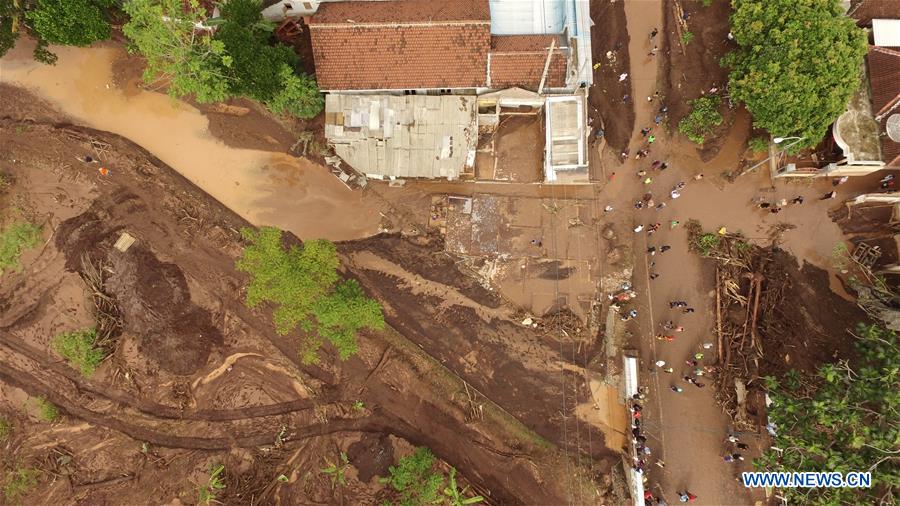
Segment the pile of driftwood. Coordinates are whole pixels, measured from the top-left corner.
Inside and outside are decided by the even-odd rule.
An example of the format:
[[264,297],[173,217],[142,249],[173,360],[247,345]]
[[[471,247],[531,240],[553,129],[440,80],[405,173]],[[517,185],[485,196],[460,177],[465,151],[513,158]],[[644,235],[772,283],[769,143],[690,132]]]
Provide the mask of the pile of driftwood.
[[783,323],[788,315],[784,314],[785,293],[789,286],[789,276],[775,259],[772,249],[751,245],[739,234],[704,233],[698,223],[692,222],[687,225],[691,247],[695,252],[716,261],[716,285],[715,322],[717,338],[717,363],[714,376],[718,402],[731,417],[737,427],[749,427],[753,425],[748,412],[747,399],[749,390],[760,385],[759,371],[765,345],[775,339],[785,339],[790,335]]
[[112,355],[118,347],[118,338],[123,328],[124,324],[121,311],[115,298],[107,292],[105,287],[107,272],[100,261],[94,261],[84,253],[81,258],[82,268],[80,274],[91,295],[91,299],[94,305],[94,315],[96,322],[96,339],[94,344],[105,351],[107,356]]

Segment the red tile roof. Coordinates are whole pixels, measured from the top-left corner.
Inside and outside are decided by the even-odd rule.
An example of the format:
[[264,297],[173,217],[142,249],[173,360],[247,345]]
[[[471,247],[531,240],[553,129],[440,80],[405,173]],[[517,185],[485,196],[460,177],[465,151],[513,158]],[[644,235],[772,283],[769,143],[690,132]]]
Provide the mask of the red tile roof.
[[338,28],[322,28],[311,26],[312,45],[319,87],[324,90],[355,90],[480,87],[486,85],[487,55],[490,34],[488,25],[483,26],[463,24],[452,26],[342,27]]
[[371,1],[327,2],[321,4],[312,20],[316,24],[357,24],[374,23],[397,24],[424,22],[436,23],[443,22],[476,21],[490,21],[490,12],[488,0],[394,0],[390,1]]
[[[900,114],[900,51],[876,46],[870,46],[868,54],[868,65],[870,85],[872,93],[873,115],[882,117],[880,123],[883,131],[888,117],[894,114]],[[892,141],[885,133],[881,138],[883,159],[887,167],[900,167],[900,143]]]
[[379,2],[352,2],[322,3],[310,23],[310,30],[318,84],[322,90],[353,90],[484,87],[487,80],[487,54],[490,43],[490,14],[487,0],[395,0]]
[[849,16],[857,20],[857,24],[861,26],[871,26],[872,19],[896,19],[900,18],[900,0],[856,0],[847,12]]
[[[551,35],[513,35],[491,37],[490,74],[490,88],[503,88],[515,86],[525,88],[538,89],[549,49],[555,36]],[[565,87],[568,53],[568,48],[561,48],[558,41],[552,55],[545,86],[550,87]]]

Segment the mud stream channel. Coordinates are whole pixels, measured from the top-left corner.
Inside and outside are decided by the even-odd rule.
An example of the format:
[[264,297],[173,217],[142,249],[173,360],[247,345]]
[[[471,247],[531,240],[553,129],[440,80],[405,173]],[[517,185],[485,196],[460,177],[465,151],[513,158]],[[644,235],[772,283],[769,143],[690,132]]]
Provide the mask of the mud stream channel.
[[[131,83],[124,90],[116,86],[113,77],[113,63],[124,54],[121,49],[104,47],[91,48],[53,47],[60,59],[54,67],[32,61],[30,44],[23,42],[0,61],[0,82],[21,86],[39,95],[77,123],[118,134],[139,144],[225,205],[256,225],[272,225],[292,232],[303,239],[351,240],[370,236],[379,231],[381,220],[380,205],[364,198],[361,191],[351,191],[334,177],[326,168],[303,158],[257,150],[232,148],[210,134],[206,117],[196,108],[161,93],[142,90]],[[116,176],[115,167],[108,167],[111,178]]]

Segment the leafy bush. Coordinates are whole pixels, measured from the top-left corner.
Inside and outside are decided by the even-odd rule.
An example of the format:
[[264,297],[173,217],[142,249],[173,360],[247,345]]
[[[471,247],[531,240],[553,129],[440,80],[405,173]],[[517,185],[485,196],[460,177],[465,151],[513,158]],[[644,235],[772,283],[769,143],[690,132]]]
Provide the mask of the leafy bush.
[[25,222],[27,223],[14,223],[5,230],[0,233],[0,276],[8,269],[17,270],[21,268],[19,261],[20,257],[23,251],[34,247],[39,243],[41,236],[41,227]]
[[815,145],[821,140],[830,124],[845,110],[849,99],[860,84],[860,73],[867,44],[867,33],[855,25],[855,21],[845,16],[838,0],[732,0],[734,11],[731,17],[731,31],[739,48],[724,58],[723,65],[730,68],[729,79],[730,94],[733,99],[745,103],[753,118],[755,128],[763,128],[775,136],[797,136],[805,139],[799,147]]
[[26,13],[26,17],[31,23],[33,29],[41,39],[50,43],[77,46],[87,46],[96,41],[110,38],[110,26],[106,18],[106,11],[111,5],[110,0],[37,0],[33,8]]
[[720,239],[719,235],[712,233],[704,233],[697,239],[697,248],[701,255],[706,256],[710,255],[719,245]]
[[424,447],[419,447],[413,454],[400,459],[397,466],[389,466],[389,477],[381,479],[382,483],[388,483],[396,491],[400,493],[400,506],[415,506],[434,503],[440,500],[441,487],[444,483],[444,478],[442,474],[433,471],[435,457],[429,449]]
[[858,330],[859,339],[856,344],[859,358],[852,368],[848,360],[821,366],[816,376],[806,378],[793,371],[780,380],[765,378],[773,404],[769,410],[769,420],[775,424],[777,433],[773,446],[784,451],[768,450],[755,462],[756,468],[772,471],[805,472],[831,472],[872,471],[872,484],[871,488],[838,488],[782,489],[781,493],[790,504],[878,504],[900,480],[900,469],[890,455],[896,453],[900,432],[896,417],[900,404],[900,351],[896,334],[875,325],[859,325]]
[[305,74],[296,74],[288,66],[282,66],[279,75],[281,89],[266,105],[274,112],[280,114],[287,113],[305,119],[313,118],[324,109],[325,100],[323,95],[319,92],[315,79]]
[[37,486],[40,474],[40,470],[28,468],[19,467],[14,470],[6,473],[3,491],[4,497],[10,502],[18,502],[22,497],[30,492],[33,488]]
[[0,416],[0,442],[5,441],[10,435],[12,430],[12,426],[8,419],[4,417]]
[[92,328],[79,331],[60,334],[55,337],[52,342],[53,348],[64,358],[70,362],[80,370],[83,375],[88,376],[94,372],[103,360],[106,354],[103,350],[95,347],[95,342],[97,334],[96,329]]
[[719,96],[715,95],[708,95],[689,101],[692,108],[691,113],[680,121],[679,126],[679,131],[690,139],[691,141],[701,145],[705,143],[707,135],[711,134],[715,127],[722,123],[723,119],[718,109],[721,100]]
[[684,31],[681,36],[681,40],[684,45],[687,45],[691,43],[694,38],[694,34],[692,32],[688,31]]
[[709,7],[712,5],[713,1],[714,0],[702,0],[702,5],[705,7]]
[[36,405],[38,409],[38,417],[43,421],[49,423],[55,422],[59,417],[59,412],[56,406],[43,397],[36,397]]
[[334,245],[326,240],[309,241],[286,250],[282,244],[282,231],[272,227],[263,227],[257,230],[244,228],[241,235],[250,242],[236,265],[237,269],[250,274],[251,280],[247,293],[246,304],[253,308],[264,302],[270,302],[276,305],[273,316],[277,332],[284,335],[298,327],[307,332],[318,331],[318,336],[309,336],[301,353],[306,363],[318,361],[317,352],[323,341],[328,340],[337,348],[341,359],[345,359],[357,351],[356,334],[362,328],[380,329],[384,327],[383,315],[377,302],[366,297],[355,280],[349,280],[338,284],[339,277],[337,271],[339,263]]
[[752,137],[748,142],[748,148],[754,153],[762,153],[767,151],[769,147],[769,139],[764,137]]

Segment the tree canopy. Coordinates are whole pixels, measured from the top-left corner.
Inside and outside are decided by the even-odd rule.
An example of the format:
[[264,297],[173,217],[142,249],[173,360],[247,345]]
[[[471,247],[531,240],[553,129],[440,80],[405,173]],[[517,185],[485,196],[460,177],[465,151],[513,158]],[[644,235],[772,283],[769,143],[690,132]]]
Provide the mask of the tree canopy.
[[107,20],[107,11],[112,5],[112,0],[37,0],[32,8],[26,12],[26,16],[36,34],[42,39],[50,43],[77,46],[87,46],[96,41],[110,38],[110,26]]
[[[187,9],[181,0],[130,0],[124,7],[131,19],[122,29],[131,42],[133,49],[147,58],[148,62],[144,75],[146,82],[167,82],[170,95],[177,97],[192,95],[201,103],[220,101],[236,96],[246,96],[264,104],[276,114],[290,114],[303,118],[315,117],[324,107],[324,100],[313,77],[295,73],[299,58],[291,47],[272,41],[273,25],[262,18],[260,0],[231,0],[221,5],[221,18],[209,19],[196,0],[191,0]],[[194,24],[202,20],[212,29],[200,30]]]
[[324,108],[324,100],[313,78],[305,74],[296,74],[295,69],[299,59],[291,47],[281,44],[269,44],[274,26],[262,18],[259,0],[232,0],[222,6],[222,24],[218,27],[215,37],[224,43],[226,51],[234,60],[229,72],[232,94],[248,96],[264,104],[276,114],[290,114],[303,118],[313,118]]
[[875,325],[860,325],[857,332],[859,339],[856,345],[860,360],[852,365],[847,361],[821,366],[816,376],[807,379],[794,370],[780,381],[766,378],[773,403],[769,410],[769,420],[776,424],[777,435],[773,443],[779,450],[768,450],[756,463],[757,468],[774,471],[802,472],[809,471],[837,472],[872,471],[872,488],[827,488],[809,489],[793,488],[781,490],[789,503],[830,505],[835,504],[877,504],[885,497],[890,497],[892,490],[900,481],[900,467],[897,463],[897,451],[900,439],[900,350],[896,334]]
[[20,18],[22,11],[18,8],[10,1],[0,1],[0,57],[6,54],[10,49],[14,47],[19,36],[20,30]]
[[379,329],[384,327],[382,311],[377,301],[366,297],[356,280],[339,281],[337,270],[339,263],[335,246],[327,240],[314,240],[285,249],[282,243],[282,231],[272,227],[263,227],[257,230],[246,228],[242,230],[243,237],[250,243],[237,263],[237,269],[252,275],[245,302],[252,308],[265,301],[276,305],[273,315],[276,331],[284,335],[299,327],[310,334],[301,352],[302,360],[307,363],[318,361],[317,351],[325,339],[335,346],[342,360],[357,352],[356,333],[363,328]]
[[225,69],[231,66],[232,58],[226,54],[224,45],[221,41],[213,39],[209,32],[195,29],[195,22],[206,17],[205,11],[196,0],[190,0],[187,10],[182,0],[130,0],[123,5],[130,19],[123,27],[123,32],[131,41],[131,50],[141,53],[148,61],[143,76],[146,82],[167,81],[168,93],[176,98],[192,94],[200,103],[221,101],[229,97],[229,84]]
[[845,16],[837,0],[732,0],[731,31],[739,48],[725,57],[723,64],[730,68],[729,79],[730,94],[733,99],[745,103],[753,118],[755,127],[765,129],[775,136],[797,136],[804,137],[803,146],[815,145],[821,140],[830,124],[840,115],[860,83],[860,72],[867,41],[867,35]]
[[113,5],[113,0],[37,0],[32,2],[0,0],[0,58],[15,45],[23,30],[27,29],[37,42],[34,52],[35,60],[48,64],[54,64],[58,57],[48,49],[49,43],[65,45],[87,46],[96,41],[110,38],[110,26],[108,20],[108,11]]

